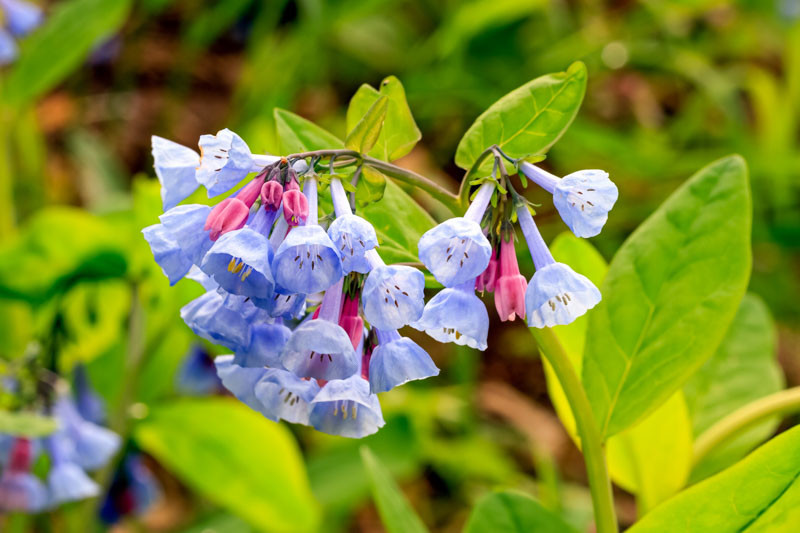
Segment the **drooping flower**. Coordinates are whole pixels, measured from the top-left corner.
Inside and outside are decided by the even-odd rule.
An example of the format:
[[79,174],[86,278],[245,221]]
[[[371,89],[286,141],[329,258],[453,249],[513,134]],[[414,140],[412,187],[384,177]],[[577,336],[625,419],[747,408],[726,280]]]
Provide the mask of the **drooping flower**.
[[452,288],[445,288],[437,294],[426,304],[421,318],[410,326],[426,333],[440,342],[453,342],[460,345],[465,345],[481,350],[486,350],[489,321],[488,314],[484,305],[474,292],[475,280],[470,279]]
[[283,216],[286,222],[292,227],[306,224],[310,211],[309,200],[306,195],[301,192],[297,180],[296,175],[291,169],[288,173],[288,180],[282,194]]
[[266,299],[273,293],[274,283],[269,262],[271,251],[267,237],[249,227],[245,227],[225,234],[209,249],[200,268],[214,279],[221,287],[232,294],[247,296],[253,298]]
[[159,497],[161,493],[157,480],[145,463],[140,453],[133,452],[127,454],[116,471],[110,487],[100,510],[100,516],[105,524],[114,524],[126,516],[138,516],[146,512]]
[[369,323],[378,329],[389,330],[398,329],[419,319],[422,315],[424,304],[424,275],[418,270],[412,267],[403,265],[385,265],[375,250],[367,252],[367,257],[372,266],[372,270],[367,277],[362,290],[362,297],[364,309],[364,314]]
[[499,274],[495,283],[495,305],[501,321],[513,321],[518,315],[521,319],[525,317],[525,298],[527,283],[525,277],[520,274],[514,244],[514,232],[511,230],[507,232],[508,240],[501,238],[499,266]]
[[144,228],[142,232],[151,249],[155,260],[169,280],[172,286],[187,274],[193,265],[198,265],[212,244],[208,232],[204,231],[203,227],[210,211],[210,207],[196,204],[176,206],[160,216],[161,223]]
[[378,240],[374,227],[368,221],[352,213],[343,186],[338,178],[331,178],[330,189],[336,218],[328,228],[328,234],[340,256],[345,274],[352,272],[366,273],[370,271],[371,266],[365,254],[378,246]]
[[499,260],[496,251],[493,249],[489,263],[484,271],[476,279],[476,291],[480,291],[482,293],[486,291],[490,292],[494,292],[498,275],[499,265]]
[[56,435],[52,435],[45,438],[45,446],[51,462],[47,483],[49,496],[49,505],[56,507],[64,503],[90,498],[98,495],[100,488],[85,472],[80,465],[72,461],[66,440]]
[[528,285],[525,298],[528,326],[541,328],[570,323],[601,301],[601,293],[588,278],[575,272],[567,265],[555,261],[540,234],[526,206],[519,206],[517,210],[520,225],[531,253],[536,271]]
[[75,463],[83,469],[90,471],[98,469],[105,465],[119,449],[121,441],[119,436],[111,430],[88,421],[81,417],[71,399],[64,396],[57,400],[53,408],[53,413],[59,421],[60,427],[54,438],[71,442],[69,460]]
[[581,170],[560,178],[529,163],[523,162],[519,168],[525,175],[553,195],[554,204],[563,220],[576,236],[588,238],[598,235],[606,222],[610,211],[618,198],[618,190],[615,184],[610,180],[607,172],[600,170]]
[[368,376],[371,393],[385,392],[409,381],[423,379],[438,375],[439,371],[427,352],[411,339],[401,336],[396,330],[386,331],[378,329],[377,333],[378,345],[374,349],[369,360],[369,369]]
[[266,417],[274,421],[283,420],[293,423],[308,425],[311,408],[311,402],[319,392],[320,388],[316,380],[312,379],[303,379],[288,371],[280,369],[268,369],[256,384],[254,389],[255,395],[262,405],[262,411]]
[[35,513],[44,509],[48,502],[47,490],[42,482],[30,471],[33,454],[31,441],[23,437],[10,440],[12,445],[9,458],[0,477],[0,511],[7,512],[21,511],[31,513]]
[[200,186],[195,177],[196,170],[200,163],[200,156],[192,149],[169,140],[153,135],[151,139],[155,171],[161,186],[161,194],[163,209],[167,211],[181,202],[194,192]]
[[181,317],[194,333],[213,343],[221,345],[233,351],[245,350],[250,346],[253,322],[257,319],[265,318],[266,313],[252,304],[246,297],[221,293],[214,290],[206,293],[185,305],[181,310]]
[[28,33],[40,25],[43,18],[41,9],[34,4],[23,0],[0,0],[0,66],[8,64],[15,60],[18,54],[18,48],[13,36],[19,37]]
[[196,345],[189,350],[178,370],[176,377],[176,389],[182,394],[186,395],[199,396],[209,395],[221,390],[221,382],[217,375],[213,360],[202,346]]
[[250,408],[268,416],[261,403],[255,394],[255,384],[264,376],[268,369],[264,367],[244,367],[235,363],[233,355],[216,356],[215,363],[217,373],[225,388],[229,391],[240,401],[244,403]]
[[480,222],[494,191],[494,183],[488,182],[481,186],[474,200],[463,217],[452,218],[427,231],[422,236],[418,244],[419,258],[437,280],[446,287],[453,287],[462,283],[469,279],[473,280],[486,269],[492,254],[492,249],[480,226]]
[[169,279],[170,285],[174,285],[188,273],[193,264],[183,251],[178,241],[174,239],[173,235],[165,228],[163,224],[157,224],[146,227],[142,231],[145,239],[150,246],[154,259],[161,269],[165,276]]
[[376,432],[385,424],[377,396],[371,393],[369,382],[360,375],[356,374],[346,379],[329,380],[320,390],[311,403],[310,423],[316,429],[325,433],[351,438],[361,438]]
[[265,367],[282,368],[281,359],[281,354],[292,332],[289,328],[282,324],[282,320],[278,319],[272,323],[262,322],[255,324],[251,327],[251,341],[246,350],[237,351],[234,358],[234,363],[247,367]]
[[227,129],[222,129],[215,135],[204,135],[200,137],[199,144],[201,153],[200,164],[196,172],[196,180],[207,188],[209,197],[213,197],[228,191],[244,178],[248,173],[260,171],[264,166],[277,162],[281,158],[268,156],[261,156],[257,162],[244,140],[235,133]]
[[249,216],[249,208],[241,199],[234,197],[229,197],[224,200],[212,208],[206,221],[203,229],[209,232],[209,236],[212,241],[216,241],[222,235],[228,232],[240,229],[244,226]]

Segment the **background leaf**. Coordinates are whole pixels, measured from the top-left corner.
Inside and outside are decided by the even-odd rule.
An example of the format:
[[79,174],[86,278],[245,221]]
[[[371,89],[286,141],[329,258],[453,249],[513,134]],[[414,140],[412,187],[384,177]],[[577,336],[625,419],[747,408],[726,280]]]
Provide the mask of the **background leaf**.
[[670,532],[696,533],[783,532],[795,531],[800,517],[800,427],[794,427],[775,438],[732,467],[688,489],[659,507],[629,529],[630,533],[651,533]]
[[273,112],[277,134],[282,155],[325,149],[336,149],[343,148],[344,144],[339,138],[312,122],[292,112],[276,107]]
[[583,365],[583,381],[603,434],[609,437],[640,420],[664,402],[713,354],[733,318],[748,281],[751,262],[750,240],[751,208],[746,165],[739,156],[730,156],[713,163],[698,172],[681,187],[628,238],[612,261],[601,289],[604,298],[590,315]]
[[355,150],[363,154],[368,153],[376,144],[379,138],[387,112],[388,99],[384,96],[379,96],[372,104],[364,115],[348,133],[345,142],[345,147],[352,150]]
[[125,21],[132,2],[128,0],[72,0],[56,4],[45,20],[44,25],[23,42],[18,60],[5,81],[1,97],[9,106],[16,107],[24,106],[59,83],[88,57],[94,47],[117,31]]
[[148,418],[135,427],[135,437],[139,445],[168,467],[189,486],[263,530],[294,532],[315,530],[319,517],[319,509],[311,493],[305,469],[296,443],[284,426],[274,423],[232,398],[206,398],[182,400],[153,408]]
[[383,525],[389,533],[404,533],[427,532],[426,528],[404,496],[389,472],[378,460],[368,447],[364,446],[361,449],[361,456],[369,479],[373,497],[379,512]]
[[507,490],[490,494],[481,499],[473,510],[463,532],[467,533],[501,532],[506,533],[527,533],[531,532],[544,533],[575,533],[574,529],[559,516],[548,510],[531,497],[521,492]]
[[[766,305],[758,296],[748,293],[742,300],[736,315],[725,337],[714,355],[693,375],[684,388],[692,416],[694,432],[696,437],[727,415],[753,401],[782,389],[785,385],[783,374],[776,358],[775,327]],[[777,418],[760,422],[716,449],[697,466],[692,475],[694,479],[701,479],[732,464],[772,434],[778,423]]]
[[4,410],[0,410],[0,434],[5,434],[28,437],[32,438],[45,436],[55,431],[59,425],[56,419],[29,412],[11,412]]
[[[583,99],[587,78],[586,68],[582,62],[575,62],[566,71],[539,77],[514,90],[493,104],[475,120],[459,142],[455,157],[456,164],[465,170],[471,168],[481,152],[495,143],[512,157],[520,157],[532,154],[542,154],[560,138],[575,117]],[[491,170],[492,161],[488,160],[481,168]]]

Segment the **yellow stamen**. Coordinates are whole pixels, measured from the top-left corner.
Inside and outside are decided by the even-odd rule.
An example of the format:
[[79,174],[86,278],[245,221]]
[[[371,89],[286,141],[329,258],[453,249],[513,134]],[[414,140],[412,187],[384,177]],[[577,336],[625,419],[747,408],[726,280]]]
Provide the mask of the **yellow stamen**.
[[231,272],[232,272],[236,264],[236,260],[235,258],[231,258],[231,259],[228,266],[228,271]]

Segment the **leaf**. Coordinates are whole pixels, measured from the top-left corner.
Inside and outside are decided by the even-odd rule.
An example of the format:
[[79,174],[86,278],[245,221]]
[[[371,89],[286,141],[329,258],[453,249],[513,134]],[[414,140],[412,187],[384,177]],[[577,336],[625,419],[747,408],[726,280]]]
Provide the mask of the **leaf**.
[[273,113],[282,154],[286,155],[296,153],[325,149],[336,149],[343,148],[344,144],[339,138],[312,122],[298,115],[283,109],[275,108]]
[[[587,78],[586,68],[582,62],[575,62],[566,71],[539,77],[512,91],[493,104],[474,121],[459,143],[455,158],[456,165],[464,169],[470,169],[482,152],[496,143],[510,157],[521,157],[533,154],[544,154],[564,133],[576,115],[584,96]],[[492,162],[488,159],[480,169],[488,174],[491,170]]]
[[1,98],[11,107],[21,107],[33,101],[59,83],[74,70],[82,65],[95,46],[118,31],[126,19],[132,2],[128,0],[72,0],[56,4],[42,26],[23,41],[19,57],[5,83]]
[[[693,375],[684,388],[692,417],[695,436],[699,435],[725,416],[751,402],[780,390],[784,387],[784,378],[776,357],[776,339],[774,323],[765,304],[758,296],[748,293],[743,299],[728,332],[714,355]],[[701,479],[732,464],[772,434],[778,423],[777,419],[764,421],[745,431],[715,451],[694,469],[693,478]]]
[[0,434],[8,434],[16,436],[33,438],[42,437],[52,433],[57,429],[58,425],[56,419],[28,412],[12,412],[4,410],[0,410]]
[[358,205],[362,207],[372,203],[380,201],[383,197],[387,180],[386,176],[379,171],[371,167],[364,165],[362,169],[356,190],[356,200]]
[[378,140],[387,113],[388,99],[386,96],[380,96],[370,107],[366,113],[359,121],[349,132],[345,140],[345,147],[352,150],[355,150],[363,154],[367,153],[374,147]]
[[[692,437],[691,422],[683,395],[680,391],[638,424],[610,438],[607,444],[607,457],[609,472],[613,481],[626,490],[636,495],[640,515],[680,490],[688,478],[692,457]],[[585,275],[594,283],[600,286],[608,268],[603,258],[587,240],[578,238],[569,232],[564,232],[555,239],[550,248],[556,260],[572,266],[576,271]],[[553,330],[575,367],[577,374],[581,372],[588,317],[593,310],[568,325],[556,326]],[[543,358],[549,393],[558,414],[573,441],[578,442],[574,418],[559,382],[547,360]]]
[[127,236],[121,236],[117,228],[101,219],[75,208],[61,207],[51,207],[40,211],[14,240],[0,248],[0,297],[25,300],[36,303],[42,303],[58,292],[65,291],[81,280],[98,280],[124,276],[127,270]]
[[747,286],[751,263],[750,241],[751,207],[746,165],[741,157],[731,156],[716,161],[699,171],[665,201],[625,242],[612,261],[601,289],[603,299],[590,315],[583,364],[583,382],[603,435],[608,437],[639,421],[668,399],[714,353],[734,315]]
[[560,516],[545,508],[535,500],[524,493],[510,490],[505,490],[492,493],[482,498],[472,512],[464,530],[465,533],[501,532],[506,533],[527,533],[531,532],[544,533],[575,533],[574,528],[566,523]]
[[730,468],[688,489],[657,508],[628,530],[629,533],[705,533],[709,532],[720,533],[795,531],[800,517],[800,425],[779,435]]
[[140,446],[155,457],[186,484],[210,500],[228,509],[263,531],[314,531],[319,521],[319,508],[311,493],[304,465],[298,447],[285,426],[271,422],[234,399],[222,398],[180,400],[153,408],[148,418],[137,425],[134,436]]
[[390,76],[382,80],[379,91],[364,83],[351,99],[347,112],[346,121],[348,131],[353,130],[359,121],[379,97],[384,94],[387,98],[387,109],[382,130],[374,147],[370,150],[368,155],[387,161],[392,161],[407,155],[421,138],[421,133],[415,122],[407,102],[404,89],[400,81],[395,76]]
[[367,446],[361,446],[361,455],[370,483],[372,494],[383,524],[389,533],[405,533],[424,532],[428,531],[397,485],[389,472],[380,462]]

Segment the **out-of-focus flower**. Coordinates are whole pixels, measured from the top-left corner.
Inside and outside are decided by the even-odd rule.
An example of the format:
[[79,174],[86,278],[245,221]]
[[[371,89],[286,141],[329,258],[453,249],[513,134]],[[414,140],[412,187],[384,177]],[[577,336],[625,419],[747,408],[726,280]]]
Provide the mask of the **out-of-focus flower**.
[[30,471],[33,454],[31,440],[23,438],[9,438],[11,447],[8,461],[0,478],[0,511],[8,512],[19,511],[31,513],[39,512],[47,506],[48,500],[47,490],[42,482]]

